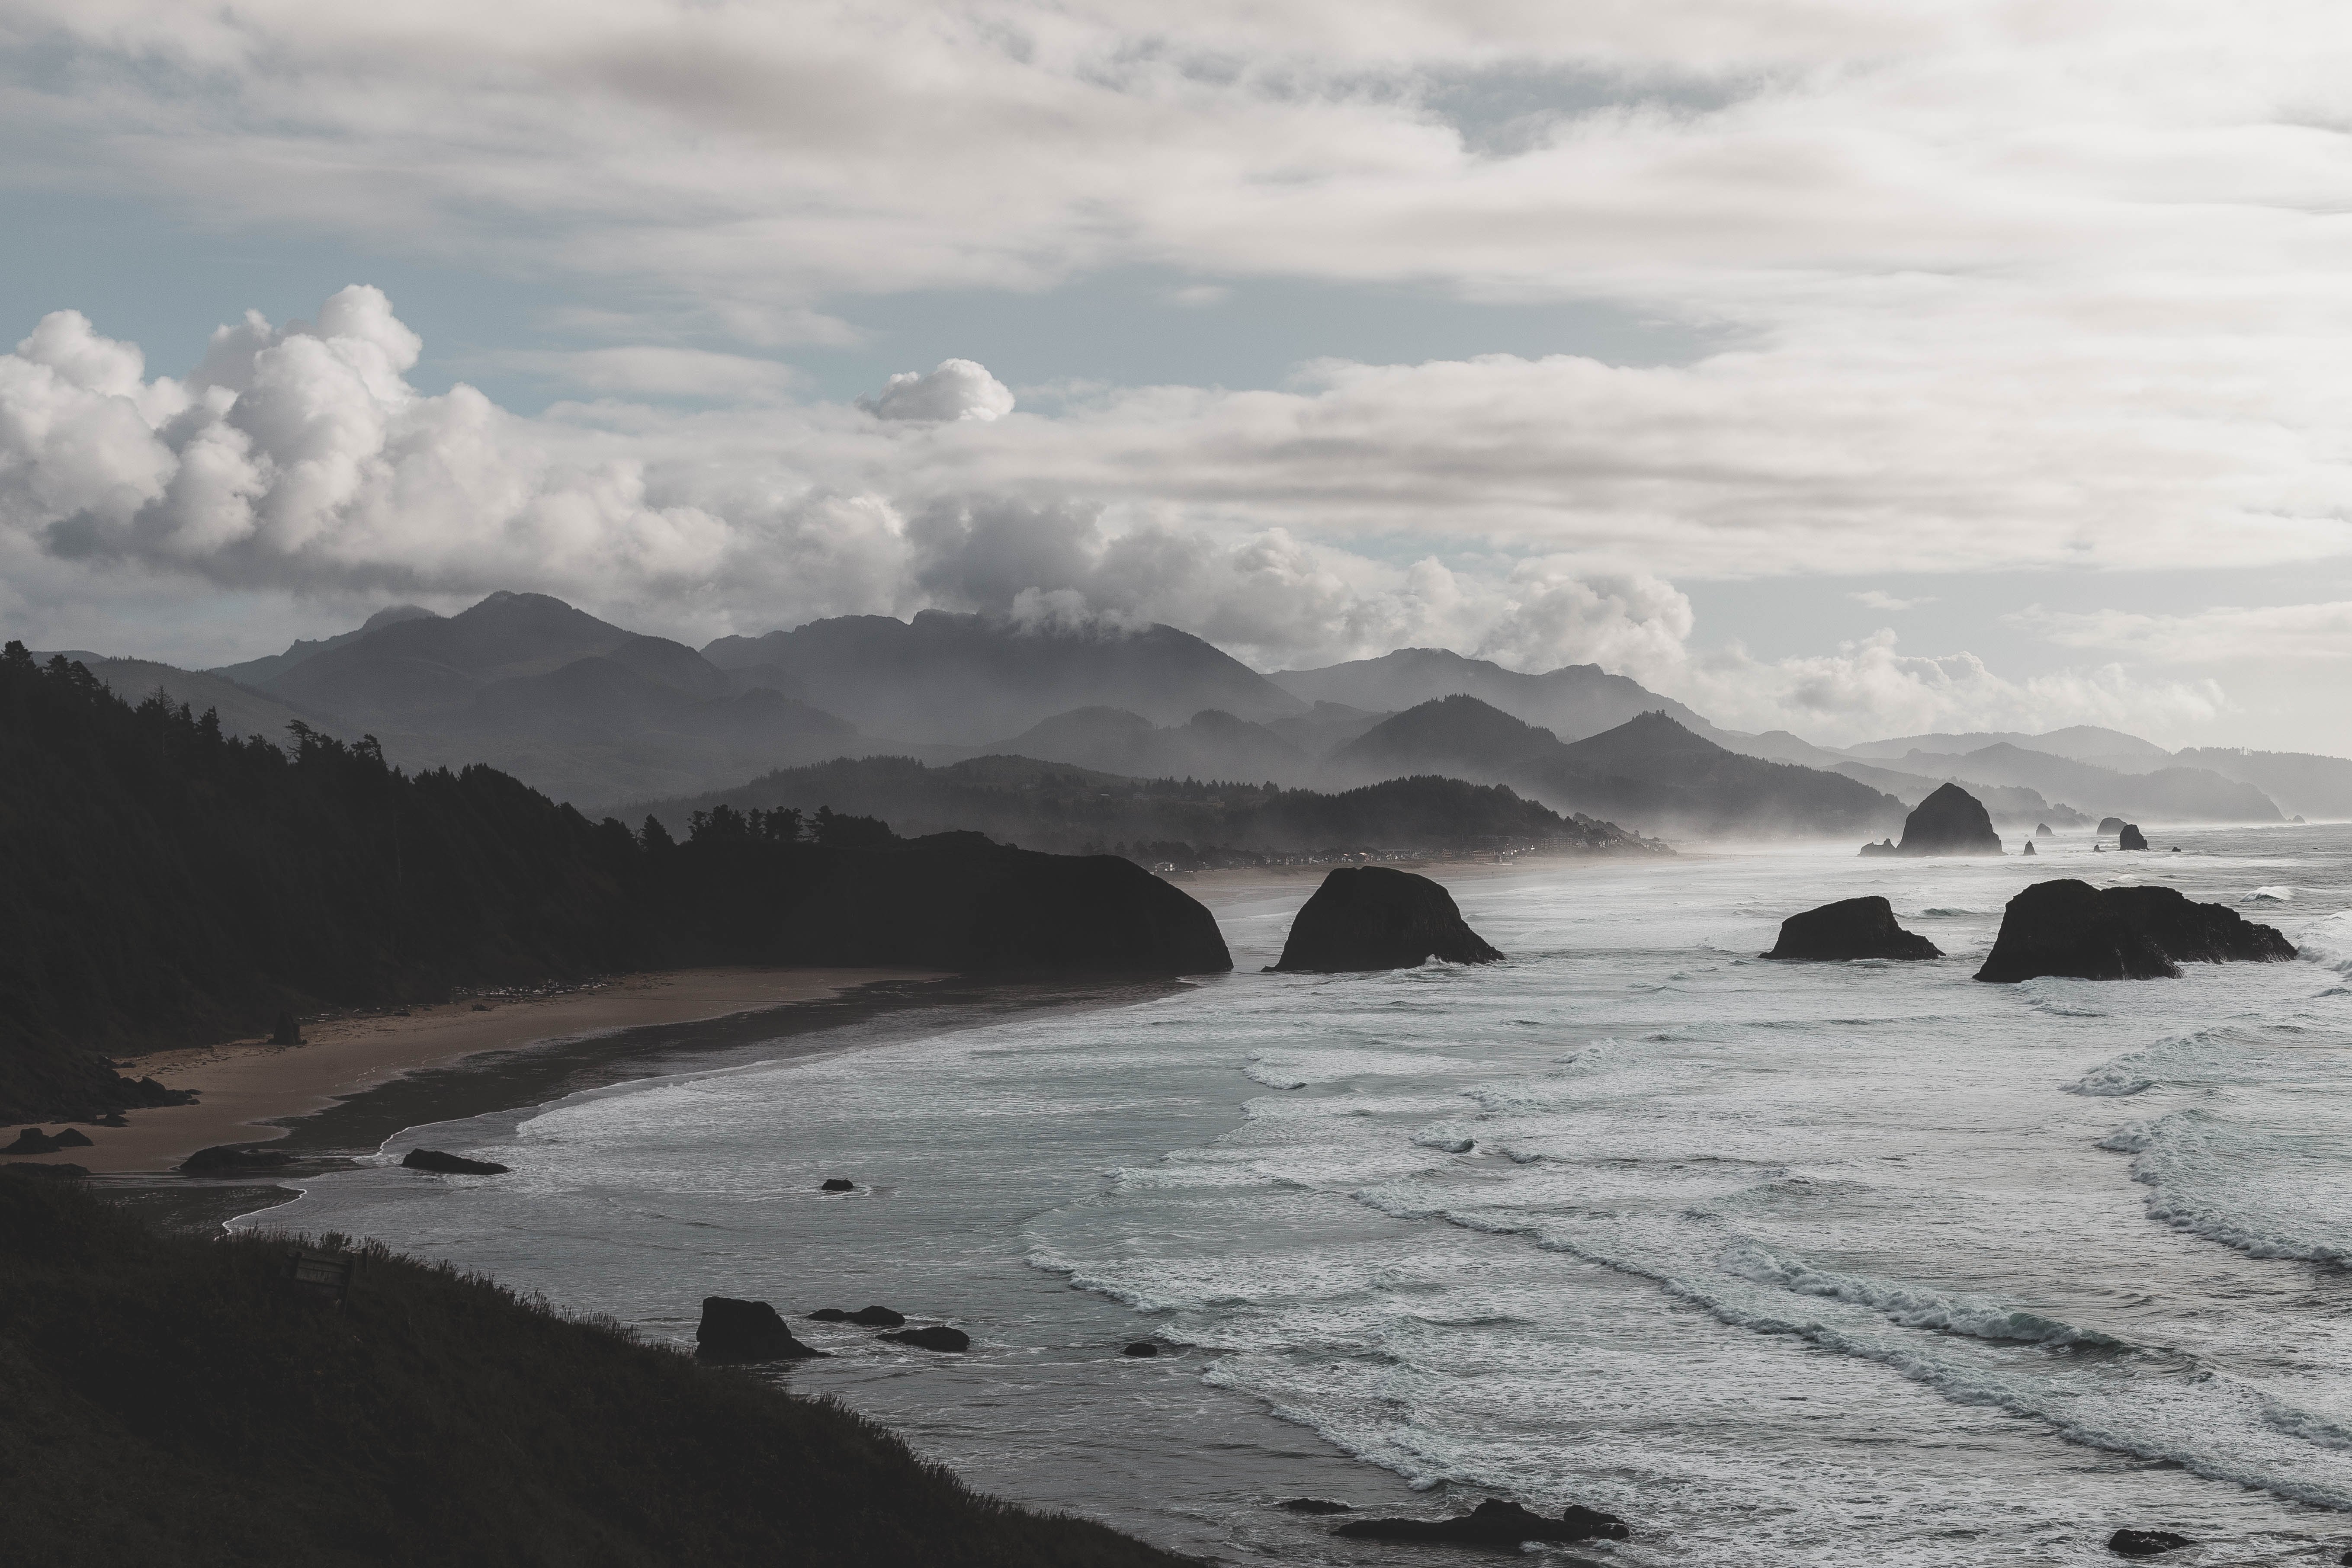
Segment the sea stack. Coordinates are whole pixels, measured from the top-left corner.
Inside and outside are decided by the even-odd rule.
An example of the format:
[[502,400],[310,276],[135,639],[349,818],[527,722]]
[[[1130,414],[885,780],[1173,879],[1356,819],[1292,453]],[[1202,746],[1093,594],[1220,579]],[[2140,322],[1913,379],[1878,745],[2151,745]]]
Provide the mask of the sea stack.
[[2033,834],[2037,837],[2055,837],[2053,831],[2047,823],[2038,823]]
[[1433,956],[1444,962],[1472,963],[1496,962],[1505,956],[1467,927],[1447,889],[1430,879],[1385,867],[1334,868],[1296,917],[1276,970],[1328,973],[1416,967]]
[[2099,890],[2078,879],[2062,879],[2033,884],[2009,901],[1994,948],[1975,980],[2008,984],[2046,975],[2099,980],[2179,977],[2180,963],[2271,962],[2293,959],[2297,952],[2276,929],[2249,921],[2224,905],[2191,902],[2175,889],[2131,886]]
[[2021,851],[2021,856],[2028,857],[2036,857],[2038,852],[2032,840],[2029,839],[2024,842]]
[[825,1354],[799,1342],[769,1303],[712,1296],[703,1300],[696,1335],[698,1358],[707,1361],[742,1362],[809,1359]]
[[[1890,853],[1910,857],[2000,856],[2004,853],[1985,805],[1956,784],[1946,783],[1925,798],[1906,817],[1903,839]],[[1865,846],[1863,854],[1890,854],[1885,846]]]
[[1886,898],[1870,896],[1837,901],[1790,917],[1783,922],[1776,947],[1759,956],[1771,960],[1935,959],[1944,955],[1929,940],[1899,927]]
[[2110,816],[2102,818],[2097,828],[2098,834],[2103,837],[2118,835],[2127,825],[2119,817]]
[[2147,844],[2142,830],[2135,824],[2126,823],[2121,826],[2118,837],[2118,849],[2123,850],[2147,850]]

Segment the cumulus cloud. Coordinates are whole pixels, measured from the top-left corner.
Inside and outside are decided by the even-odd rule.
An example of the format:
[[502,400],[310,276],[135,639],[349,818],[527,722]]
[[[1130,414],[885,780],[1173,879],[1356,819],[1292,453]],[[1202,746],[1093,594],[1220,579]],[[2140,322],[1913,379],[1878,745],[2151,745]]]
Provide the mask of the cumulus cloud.
[[979,363],[950,357],[929,374],[903,373],[893,374],[878,395],[859,398],[856,405],[879,419],[936,422],[961,420],[992,421],[1013,410],[1014,395]]

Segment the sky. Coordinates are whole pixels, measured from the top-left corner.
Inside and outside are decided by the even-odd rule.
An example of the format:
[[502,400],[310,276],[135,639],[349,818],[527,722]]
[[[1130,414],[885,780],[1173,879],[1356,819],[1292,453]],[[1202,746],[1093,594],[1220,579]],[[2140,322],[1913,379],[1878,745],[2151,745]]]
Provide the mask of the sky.
[[2341,90],[2352,20],[2330,4],[1934,0],[1202,0],[1195,4],[457,4],[0,2],[0,631],[28,641],[211,667],[341,629],[394,602],[455,610],[498,588],[551,592],[614,621],[694,643],[836,615],[971,609],[1024,620],[1176,624],[1268,670],[1436,646],[1528,670],[1599,662],[1739,729],[1788,728],[1824,744],[1933,731],[2110,724],[2161,742],[2351,752],[2352,112]]

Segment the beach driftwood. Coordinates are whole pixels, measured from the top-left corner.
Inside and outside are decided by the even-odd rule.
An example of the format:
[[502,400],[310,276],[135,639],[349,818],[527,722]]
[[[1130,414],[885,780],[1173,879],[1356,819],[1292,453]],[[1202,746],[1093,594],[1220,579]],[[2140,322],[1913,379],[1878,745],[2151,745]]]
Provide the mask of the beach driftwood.
[[1526,1541],[1580,1542],[1595,1539],[1626,1540],[1631,1534],[1626,1523],[1615,1516],[1570,1504],[1557,1520],[1537,1514],[1514,1502],[1488,1499],[1469,1514],[1440,1521],[1390,1518],[1352,1521],[1336,1527],[1333,1534],[1349,1538],[1511,1546]]

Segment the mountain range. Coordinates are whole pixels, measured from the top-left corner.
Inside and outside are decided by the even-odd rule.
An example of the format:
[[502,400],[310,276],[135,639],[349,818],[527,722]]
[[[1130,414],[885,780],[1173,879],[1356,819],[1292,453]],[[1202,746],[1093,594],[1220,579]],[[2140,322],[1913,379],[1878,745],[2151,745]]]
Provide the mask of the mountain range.
[[198,710],[215,709],[230,732],[278,735],[293,722],[352,741],[373,733],[391,760],[414,768],[485,762],[584,808],[721,792],[759,775],[845,757],[904,755],[938,768],[984,756],[1019,756],[1128,779],[1223,780],[1328,792],[1420,772],[1510,786],[1559,811],[1580,811],[1647,832],[1845,834],[1954,781],[1977,795],[2004,826],[2076,826],[2111,814],[2159,822],[2275,822],[2291,813],[2352,818],[2352,761],[2212,749],[2174,754],[2128,733],[2085,725],[2048,731],[1915,735],[1830,749],[1785,731],[1733,731],[1628,678],[1584,664],[1529,674],[1440,649],[1412,648],[1319,668],[1258,673],[1204,640],[1171,626],[1035,624],[945,612],[842,617],[694,647],[617,626],[547,595],[499,592],[453,616],[398,605],[350,631],[206,672],[77,653],[98,679],[133,700],[160,689]]

